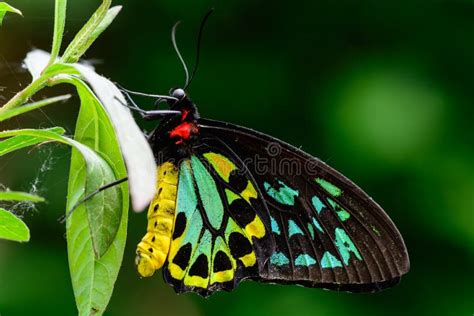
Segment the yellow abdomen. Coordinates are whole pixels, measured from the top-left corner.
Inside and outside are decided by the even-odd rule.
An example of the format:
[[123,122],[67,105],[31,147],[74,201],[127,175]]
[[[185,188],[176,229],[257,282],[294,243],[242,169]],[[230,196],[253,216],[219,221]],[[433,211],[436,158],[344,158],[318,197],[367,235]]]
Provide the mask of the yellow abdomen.
[[148,220],[147,232],[137,247],[137,255],[135,261],[138,273],[143,277],[148,277],[153,275],[155,271],[162,267],[167,257],[169,250],[174,226],[176,201],[178,178],[178,170],[176,166],[168,161],[158,167],[157,192],[149,207],[147,216]]

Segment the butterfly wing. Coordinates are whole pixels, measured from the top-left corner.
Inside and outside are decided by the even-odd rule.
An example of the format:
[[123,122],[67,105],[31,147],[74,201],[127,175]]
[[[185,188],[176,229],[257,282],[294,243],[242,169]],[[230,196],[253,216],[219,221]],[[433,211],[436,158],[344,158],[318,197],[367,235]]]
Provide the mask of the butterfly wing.
[[232,161],[208,149],[204,146],[195,149],[191,157],[179,162],[179,176],[177,188],[175,223],[166,265],[163,271],[165,279],[179,293],[192,291],[207,296],[218,290],[231,290],[242,280],[248,278],[258,278],[260,273],[264,268],[265,261],[257,258],[268,258],[272,250],[269,229],[263,224],[269,220],[261,195],[256,191],[254,183],[245,176],[237,176],[238,168]]
[[402,275],[409,271],[409,261],[407,251],[400,233],[382,208],[357,186],[341,174],[318,159],[286,143],[256,131],[224,122],[200,119],[199,124],[200,136],[207,147],[231,160],[255,186],[255,191],[259,193],[259,210],[268,234],[266,241],[269,255],[263,253],[257,257],[259,264],[258,278],[262,281],[277,283],[294,283],[308,286],[356,292],[381,290],[397,283]]

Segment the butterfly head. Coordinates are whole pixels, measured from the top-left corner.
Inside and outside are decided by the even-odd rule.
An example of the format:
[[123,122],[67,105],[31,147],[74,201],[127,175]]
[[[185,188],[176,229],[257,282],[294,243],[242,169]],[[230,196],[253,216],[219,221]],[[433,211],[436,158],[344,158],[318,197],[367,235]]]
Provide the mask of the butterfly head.
[[169,137],[174,140],[176,144],[180,144],[188,140],[199,132],[196,123],[199,118],[197,108],[193,102],[189,98],[186,93],[184,89],[180,88],[175,88],[170,91],[170,97],[175,98],[168,101],[170,109],[180,111],[181,115],[179,119],[173,120],[173,122],[169,132]]
[[175,88],[170,90],[170,96],[178,100],[174,102],[178,102],[187,97],[186,93],[183,89],[179,88]]
[[184,89],[180,88],[172,88],[169,93],[170,98],[168,101],[169,106],[171,110],[181,111],[181,121],[196,121],[199,117],[196,105],[191,101]]

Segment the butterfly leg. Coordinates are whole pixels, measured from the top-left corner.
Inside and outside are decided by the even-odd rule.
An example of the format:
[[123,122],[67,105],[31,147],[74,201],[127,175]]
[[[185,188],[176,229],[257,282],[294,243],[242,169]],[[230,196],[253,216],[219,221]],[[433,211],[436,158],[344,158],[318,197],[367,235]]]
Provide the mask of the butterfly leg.
[[105,190],[120,184],[128,180],[128,176],[124,178],[120,179],[112,182],[103,186],[92,192],[86,196],[76,203],[66,215],[62,216],[59,220],[63,224],[72,214],[75,209],[81,204],[85,202],[93,197],[97,194]]
[[135,111],[140,114],[141,117],[146,120],[154,120],[161,117],[169,115],[178,115],[182,113],[180,111],[172,110],[153,110],[147,111],[140,108],[127,93],[126,95],[128,99],[128,100],[131,104],[132,105],[125,104],[120,100],[118,98],[114,98],[117,100],[123,105],[127,107],[131,110]]

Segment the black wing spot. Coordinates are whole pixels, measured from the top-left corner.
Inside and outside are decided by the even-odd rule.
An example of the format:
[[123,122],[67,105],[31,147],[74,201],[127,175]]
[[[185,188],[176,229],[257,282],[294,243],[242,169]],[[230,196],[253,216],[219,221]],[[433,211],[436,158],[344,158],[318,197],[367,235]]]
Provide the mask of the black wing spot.
[[248,179],[246,178],[244,174],[237,169],[231,172],[229,178],[229,183],[232,188],[239,193],[246,189],[248,183]]
[[255,211],[254,211],[248,203],[243,199],[235,199],[229,206],[232,215],[236,221],[239,225],[239,226],[244,227],[253,221],[256,215]]
[[190,243],[187,243],[187,244],[181,247],[178,251],[172,262],[177,265],[183,270],[185,270],[189,263],[192,247]]
[[148,251],[151,253],[153,253],[153,248],[149,248]]
[[159,208],[159,204],[156,204],[154,207],[154,212],[157,212]]
[[191,267],[189,271],[189,275],[192,276],[199,276],[203,278],[207,278],[209,274],[208,267],[208,259],[206,255],[204,254],[200,254],[194,263]]
[[186,225],[186,217],[184,213],[178,213],[177,217],[176,218],[174,230],[173,235],[173,240],[179,238],[184,232]]
[[152,238],[152,242],[155,242],[156,238],[156,236],[153,236]]
[[240,258],[252,252],[252,246],[249,241],[246,237],[239,233],[234,232],[230,234],[229,239],[229,246],[232,256],[236,259]]
[[217,272],[231,270],[232,268],[232,264],[227,254],[222,251],[218,251],[215,256],[214,259],[213,268],[213,272]]

